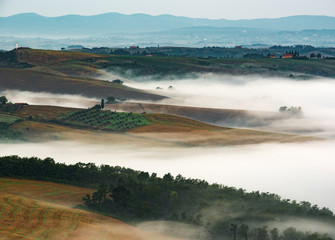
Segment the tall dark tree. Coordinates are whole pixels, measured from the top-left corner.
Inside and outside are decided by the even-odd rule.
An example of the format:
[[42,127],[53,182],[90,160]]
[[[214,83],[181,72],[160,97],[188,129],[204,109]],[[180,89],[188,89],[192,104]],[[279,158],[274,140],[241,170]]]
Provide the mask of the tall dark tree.
[[230,231],[233,236],[233,240],[236,240],[237,232],[237,224],[231,224],[230,227]]
[[101,109],[104,109],[104,99],[101,99],[101,103],[100,106],[101,104]]
[[270,232],[271,238],[271,240],[279,240],[279,232],[277,228],[273,228]]
[[267,226],[264,226],[260,228],[257,228],[256,233],[256,239],[259,240],[269,240],[269,234],[267,228]]
[[239,234],[241,239],[248,240],[249,228],[250,227],[246,224],[243,224],[239,227],[238,232]]

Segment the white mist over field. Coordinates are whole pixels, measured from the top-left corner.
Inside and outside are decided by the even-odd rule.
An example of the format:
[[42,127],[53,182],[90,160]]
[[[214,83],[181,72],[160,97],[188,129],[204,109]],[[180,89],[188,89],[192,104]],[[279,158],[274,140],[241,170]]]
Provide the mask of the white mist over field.
[[[259,190],[265,192],[277,193],[283,197],[300,201],[306,200],[321,207],[328,207],[335,212],[335,147],[334,140],[296,144],[269,144],[214,148],[151,148],[131,148],[124,145],[120,146],[114,142],[105,145],[87,144],[76,142],[60,142],[16,144],[0,144],[0,155],[36,156],[41,158],[52,157],[57,161],[72,164],[79,162],[93,162],[98,165],[102,164],[117,165],[133,168],[139,170],[158,173],[162,177],[167,171],[174,175],[181,174],[186,177],[205,179],[212,183],[217,183],[253,191]],[[331,139],[335,137],[335,79],[320,79],[301,81],[276,78],[252,77],[241,77],[206,75],[197,79],[132,82],[125,80],[125,84],[137,88],[147,90],[171,97],[161,103],[214,108],[237,109],[277,112],[280,106],[301,106],[305,117],[300,119],[290,119],[280,122],[274,122],[274,126],[270,126],[273,130],[285,128],[311,130],[311,135],[327,137]],[[60,95],[45,93],[36,93],[12,91],[0,92],[0,95],[6,95],[9,100],[15,102],[26,102],[30,104],[37,104],[73,107],[90,107],[97,103],[100,99],[92,99],[80,96]],[[169,86],[173,85],[174,89],[168,90]],[[155,89],[161,86],[162,90]]]
[[48,105],[64,107],[85,108],[91,107],[96,104],[100,103],[100,99],[90,98],[79,95],[61,94],[56,94],[44,92],[31,92],[27,91],[9,90],[4,91],[0,91],[0,96],[5,96],[9,101],[19,103],[27,103],[33,105]]
[[109,142],[104,145],[92,144],[84,144],[76,142],[53,142],[38,144],[31,143],[21,144],[0,144],[0,156],[10,155],[48,157],[53,157],[56,161],[71,164],[79,162],[93,162],[98,165],[103,164],[123,166],[143,171],[154,172],[161,176],[169,172],[175,176],[181,174],[186,177],[205,179],[211,183],[217,183],[253,191],[259,190],[263,192],[277,193],[284,198],[293,199],[300,201],[309,201],[322,207],[328,207],[335,212],[335,176],[334,172],[335,166],[334,141],[319,141],[314,142],[295,144],[269,144],[229,147],[207,148],[137,148],[117,145]]
[[[251,76],[221,76],[208,74],[195,79],[153,81],[149,80],[125,83],[133,87],[147,90],[170,97],[160,102],[166,104],[213,108],[234,109],[277,112],[281,106],[294,107],[301,106],[305,117],[301,119],[291,119],[287,121],[276,122],[264,130],[294,132],[311,132],[315,136],[335,138],[335,79],[330,79],[322,78],[310,80],[300,80]],[[169,86],[173,86],[173,89],[168,89]],[[162,88],[157,91],[156,87]]]

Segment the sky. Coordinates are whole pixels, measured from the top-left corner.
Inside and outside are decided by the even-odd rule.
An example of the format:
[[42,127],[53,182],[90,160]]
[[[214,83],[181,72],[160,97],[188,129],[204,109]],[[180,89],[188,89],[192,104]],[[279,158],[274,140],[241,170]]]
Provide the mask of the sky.
[[128,0],[97,0],[93,1],[75,0],[59,0],[55,1],[39,0],[0,0],[0,17],[10,16],[20,13],[33,12],[45,16],[59,16],[71,14],[86,15],[92,15],[110,12],[115,12],[127,14],[142,13],[153,15],[168,14],[198,18],[223,19],[244,19],[267,18],[273,18],[297,15],[320,15],[335,16],[335,0],[262,0],[201,0]]

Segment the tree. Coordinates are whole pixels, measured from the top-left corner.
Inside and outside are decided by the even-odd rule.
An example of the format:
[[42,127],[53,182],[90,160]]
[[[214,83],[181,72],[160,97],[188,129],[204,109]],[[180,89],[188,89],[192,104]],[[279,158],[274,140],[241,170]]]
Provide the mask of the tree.
[[246,224],[243,224],[239,227],[238,232],[239,234],[241,239],[243,239],[248,240],[249,228],[250,227]]
[[273,228],[270,232],[271,238],[271,240],[279,240],[279,232],[277,228]]
[[257,228],[256,231],[256,235],[255,239],[260,240],[269,240],[269,236],[267,228],[267,226],[263,226],[262,228]]
[[281,238],[281,239],[286,240],[302,240],[304,237],[304,233],[296,230],[294,227],[291,227],[283,231]]
[[112,197],[114,202],[115,202],[117,207],[118,207],[122,210],[128,205],[130,196],[130,191],[124,186],[120,185],[116,187],[111,191],[110,197]]
[[123,81],[119,79],[116,79],[112,81],[113,83],[122,84],[123,84]]
[[315,58],[316,57],[315,53],[311,53],[310,56],[310,58]]
[[233,236],[233,240],[236,240],[237,230],[237,224],[231,224],[230,227],[230,232],[231,232]]
[[115,103],[116,102],[116,98],[113,96],[108,96],[107,98],[107,102],[108,104]]
[[101,99],[101,105],[100,103],[101,109],[104,109],[104,99]]
[[287,106],[282,106],[279,108],[279,112],[286,112],[288,108]]
[[1,105],[5,105],[8,101],[6,97],[5,96],[1,96],[0,99],[0,103]]

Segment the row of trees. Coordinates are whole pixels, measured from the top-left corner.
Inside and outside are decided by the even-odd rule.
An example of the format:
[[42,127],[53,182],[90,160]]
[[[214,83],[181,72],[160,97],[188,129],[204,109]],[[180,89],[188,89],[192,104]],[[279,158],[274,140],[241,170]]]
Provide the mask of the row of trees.
[[314,232],[306,232],[300,231],[293,227],[289,227],[281,232],[277,228],[273,228],[269,230],[267,226],[257,227],[252,229],[251,230],[247,224],[243,224],[239,225],[235,224],[231,224],[230,229],[233,240],[239,239],[244,240],[252,239],[253,240],[332,240],[331,236],[326,233],[322,234]]
[[279,109],[279,112],[282,113],[292,116],[298,117],[302,117],[303,116],[303,112],[301,107],[300,106],[298,107],[292,107],[294,106],[289,107],[285,106],[281,106]]

